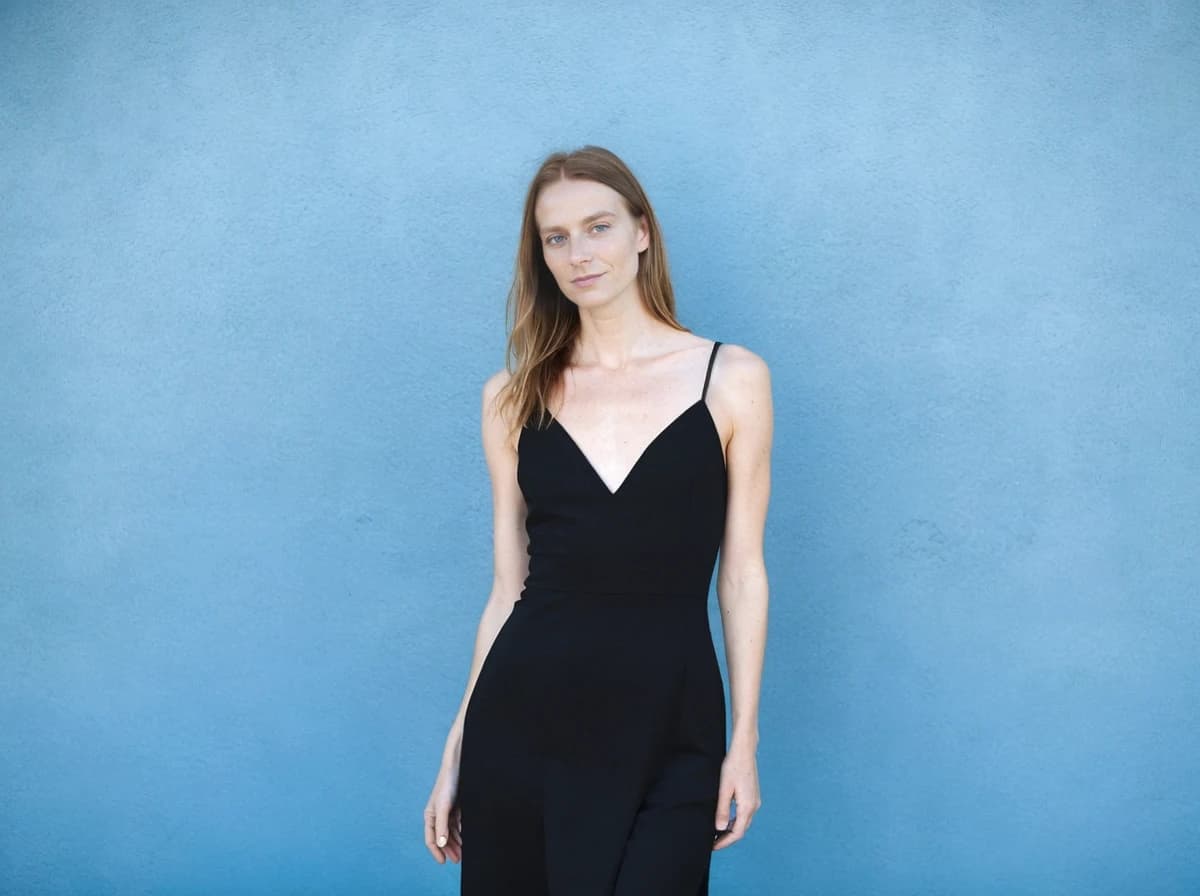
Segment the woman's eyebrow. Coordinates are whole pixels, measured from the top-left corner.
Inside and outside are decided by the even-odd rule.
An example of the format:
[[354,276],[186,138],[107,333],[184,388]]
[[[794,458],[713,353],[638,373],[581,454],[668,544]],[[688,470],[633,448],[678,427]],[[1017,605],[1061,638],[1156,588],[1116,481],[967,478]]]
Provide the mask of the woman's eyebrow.
[[[583,219],[581,223],[586,224],[601,217],[610,216],[615,216],[614,212],[604,210],[594,213]],[[552,230],[561,229],[559,225],[549,225],[540,229],[539,233],[543,234]]]

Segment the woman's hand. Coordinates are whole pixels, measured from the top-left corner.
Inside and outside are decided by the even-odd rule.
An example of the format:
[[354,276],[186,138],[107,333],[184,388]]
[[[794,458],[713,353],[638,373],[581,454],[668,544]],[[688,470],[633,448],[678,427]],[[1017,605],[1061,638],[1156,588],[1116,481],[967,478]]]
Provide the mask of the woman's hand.
[[443,762],[424,813],[425,842],[435,860],[444,864],[447,857],[457,863],[461,862],[462,848],[461,814],[455,803],[458,774],[458,766],[451,762]]
[[[752,746],[735,742],[731,746],[722,764],[716,820],[716,829],[721,832],[714,839],[713,849],[717,850],[728,846],[742,838],[749,827],[753,816],[762,804],[759,789],[755,750]],[[732,828],[729,830],[730,800],[736,801],[736,814]]]

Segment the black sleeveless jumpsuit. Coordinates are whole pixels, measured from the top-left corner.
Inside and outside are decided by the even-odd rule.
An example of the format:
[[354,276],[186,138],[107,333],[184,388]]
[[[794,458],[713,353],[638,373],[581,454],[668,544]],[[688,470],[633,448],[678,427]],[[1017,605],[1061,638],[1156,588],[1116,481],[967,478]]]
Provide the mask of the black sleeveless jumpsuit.
[[527,425],[520,431],[517,478],[527,505],[529,570],[521,595],[485,657],[465,712],[457,787],[463,839],[460,892],[465,896],[707,896],[721,764],[725,754],[725,693],[707,617],[708,592],[724,528],[727,488],[725,458],[719,434],[705,399],[719,342],[714,343],[699,398],[657,434],[615,492],[610,490],[557,419],[541,430]]

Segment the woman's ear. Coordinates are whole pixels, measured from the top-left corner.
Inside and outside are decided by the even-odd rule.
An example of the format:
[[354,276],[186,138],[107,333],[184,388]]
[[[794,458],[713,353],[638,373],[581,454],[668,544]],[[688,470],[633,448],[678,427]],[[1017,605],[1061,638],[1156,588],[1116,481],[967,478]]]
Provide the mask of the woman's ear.
[[638,216],[638,233],[637,250],[639,254],[647,249],[650,245],[649,232],[646,215]]

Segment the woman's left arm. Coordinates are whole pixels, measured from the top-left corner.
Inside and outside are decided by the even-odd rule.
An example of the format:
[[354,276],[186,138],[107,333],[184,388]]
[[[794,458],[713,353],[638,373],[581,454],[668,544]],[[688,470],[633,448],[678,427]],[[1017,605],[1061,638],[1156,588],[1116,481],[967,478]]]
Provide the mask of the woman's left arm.
[[[764,532],[770,488],[770,464],[773,427],[773,410],[769,369],[761,357],[740,346],[722,346],[733,349],[718,358],[723,362],[719,390],[720,407],[727,408],[733,426],[726,453],[728,492],[725,531],[721,547],[717,581],[732,704],[732,730],[730,746],[722,766],[716,828],[725,832],[713,843],[716,850],[741,840],[762,803],[757,775],[758,711],[767,631],[768,583],[763,550]],[[730,829],[731,800],[736,803],[736,816]]]

